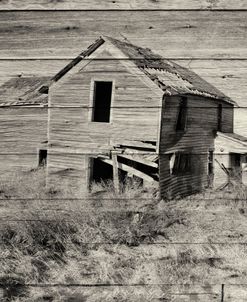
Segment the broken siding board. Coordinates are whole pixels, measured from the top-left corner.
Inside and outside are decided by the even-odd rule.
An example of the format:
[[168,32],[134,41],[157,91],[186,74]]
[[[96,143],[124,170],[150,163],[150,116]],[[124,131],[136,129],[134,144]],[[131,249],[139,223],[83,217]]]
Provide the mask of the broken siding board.
[[205,0],[199,2],[196,0],[187,0],[186,2],[182,0],[155,1],[149,0],[138,0],[134,1],[128,0],[118,0],[114,1],[110,0],[106,0],[102,1],[98,0],[94,0],[89,2],[84,0],[83,1],[75,0],[70,1],[66,0],[62,1],[34,0],[24,0],[21,5],[17,0],[13,0],[11,1],[4,1],[0,6],[0,10],[69,10],[108,10],[106,9],[115,10],[176,10],[223,10],[238,10],[247,9],[246,1],[242,0],[238,0],[233,2],[229,2],[228,0],[213,1],[209,1]]
[[[117,140],[116,142],[117,146],[127,147],[131,148],[132,146],[135,150],[135,148],[156,150],[156,141],[150,142],[151,143],[140,141],[132,141],[125,139],[127,140]],[[144,112],[146,108],[143,108],[143,110]]]
[[74,57],[94,41],[102,34],[113,36],[121,39],[123,35],[134,44],[152,49],[161,54],[165,53],[167,57],[180,58],[190,57],[207,58],[247,58],[246,34],[244,30],[247,11],[228,11],[223,13],[216,11],[202,11],[198,12],[184,11],[174,11],[170,12],[160,11],[153,11],[149,12],[143,11],[134,12],[126,15],[126,12],[96,11],[88,12],[62,11],[50,12],[52,11],[20,12],[0,12],[1,37],[0,42],[0,57],[4,58],[31,57],[42,58]]

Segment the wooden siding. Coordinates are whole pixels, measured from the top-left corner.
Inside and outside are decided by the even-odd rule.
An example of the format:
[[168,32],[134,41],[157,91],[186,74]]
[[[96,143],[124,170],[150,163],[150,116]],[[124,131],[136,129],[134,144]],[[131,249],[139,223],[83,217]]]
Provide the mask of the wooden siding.
[[[166,97],[163,102],[161,134],[160,139],[160,161],[159,165],[160,173],[160,188],[161,196],[173,197],[186,195],[186,194],[199,191],[208,186],[208,150],[214,150],[215,131],[217,130],[217,110],[218,104],[222,103],[223,107],[222,118],[222,132],[233,132],[233,108],[231,105],[221,102],[200,97],[190,96],[188,99],[187,117],[186,128],[184,132],[176,132],[176,123],[179,105],[179,97]],[[168,152],[173,153],[178,151],[192,154],[192,167],[191,172],[182,173],[181,175],[171,175],[170,171],[169,158]]]
[[201,1],[195,0],[174,0],[159,1],[147,0],[137,0],[133,1],[129,0],[116,0],[118,1],[106,0],[103,1],[99,0],[94,0],[89,2],[85,0],[82,1],[78,0],[48,1],[50,0],[26,0],[22,3],[18,2],[18,0],[14,0],[10,1],[9,0],[1,2],[0,9],[3,10],[8,10],[12,9],[21,10],[34,10],[32,9],[41,10],[57,10],[61,9],[70,10],[117,10],[164,10],[183,10],[187,9],[194,10],[234,10],[247,9],[246,1],[242,0],[238,0],[233,2],[227,0],[213,1],[209,1],[205,0]]
[[[92,61],[83,68],[77,67],[78,71],[69,75],[62,79],[50,89],[49,104],[49,140],[50,152],[60,153],[60,156],[55,160],[55,156],[49,158],[49,163],[48,170],[50,175],[60,167],[65,170],[65,168],[79,170],[78,177],[80,177],[85,169],[86,159],[82,160],[81,155],[100,154],[109,152],[119,141],[124,140],[157,141],[158,137],[159,113],[161,109],[161,100],[163,92],[157,87],[153,89],[143,82],[147,81],[146,77],[143,73],[139,76],[133,74],[128,71],[121,61],[108,59],[104,61]],[[93,83],[94,80],[110,80],[114,81],[110,123],[105,123],[91,122]],[[69,157],[71,153],[76,153],[77,161],[75,165],[70,161]],[[103,56],[107,55],[103,52]],[[154,84],[148,79],[152,85]]]
[[19,107],[3,108],[0,108],[0,136],[1,140],[0,145],[0,154],[1,158],[0,163],[0,169],[1,173],[18,171],[22,170],[26,170],[37,167],[38,161],[38,149],[47,145],[47,108],[31,108]]

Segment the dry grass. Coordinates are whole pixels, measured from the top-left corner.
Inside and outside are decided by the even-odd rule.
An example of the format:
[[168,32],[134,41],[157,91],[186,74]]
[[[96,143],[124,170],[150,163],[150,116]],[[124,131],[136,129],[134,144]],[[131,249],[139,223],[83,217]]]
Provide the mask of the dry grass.
[[[246,247],[234,244],[234,242],[246,242],[247,213],[246,200],[246,190],[241,185],[230,192],[214,192],[208,191],[183,200],[166,202],[157,200],[155,188],[146,191],[137,184],[131,182],[118,194],[113,191],[111,183],[93,186],[91,195],[86,195],[79,199],[67,200],[70,188],[57,191],[45,188],[44,171],[40,170],[25,174],[15,174],[8,183],[0,182],[1,205],[0,262],[0,282],[4,290],[6,301],[112,301],[113,297],[117,301],[151,301],[151,294],[142,292],[135,293],[130,290],[88,289],[77,287],[41,287],[37,285],[48,284],[133,284],[177,283],[184,284],[207,283],[244,283],[247,274]],[[24,196],[28,197],[20,200]]]

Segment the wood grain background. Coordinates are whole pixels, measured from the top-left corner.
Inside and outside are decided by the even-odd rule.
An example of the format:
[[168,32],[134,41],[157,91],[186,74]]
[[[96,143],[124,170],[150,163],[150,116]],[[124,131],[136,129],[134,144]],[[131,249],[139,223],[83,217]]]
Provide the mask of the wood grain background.
[[[184,66],[193,70],[233,99],[238,102],[240,108],[235,109],[235,132],[247,135],[247,84],[247,0],[241,0],[232,1],[226,0],[136,0],[132,1],[122,0],[93,0],[89,1],[81,0],[1,0],[0,5],[0,85],[12,77],[23,76],[51,76],[62,68],[67,62],[90,44],[102,34],[110,35],[116,38],[125,38],[133,43],[144,47],[148,47],[167,58],[171,59]],[[200,285],[183,286],[175,285],[166,285],[167,279],[163,279],[163,284],[133,284],[128,288],[127,284],[119,284],[110,287],[93,284],[83,290],[88,292],[115,291],[123,290],[124,286],[136,295],[153,287],[154,297],[151,301],[159,301],[166,293],[168,301],[218,301],[237,302],[246,301],[247,294],[245,277],[241,279],[242,285],[230,285],[225,287],[225,299],[222,301],[222,280],[215,278],[204,282],[212,285],[209,289]],[[1,220],[12,220],[15,215],[8,217],[1,213]],[[191,243],[187,242],[193,250],[193,245],[204,244],[201,242]],[[78,288],[83,288],[84,284],[78,284]],[[35,286],[55,286],[41,284]],[[69,286],[69,283],[60,286]]]

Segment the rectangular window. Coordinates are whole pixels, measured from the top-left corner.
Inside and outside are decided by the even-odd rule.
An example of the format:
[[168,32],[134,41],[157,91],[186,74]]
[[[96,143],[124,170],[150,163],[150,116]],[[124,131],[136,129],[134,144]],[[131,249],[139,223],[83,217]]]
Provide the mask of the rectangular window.
[[184,131],[186,126],[187,116],[187,99],[186,97],[182,97],[182,99],[180,101],[178,114],[176,126],[176,131]]
[[218,105],[217,120],[217,131],[222,131],[222,104],[220,104]]
[[184,173],[192,171],[191,170],[191,164],[192,166],[191,159],[191,154],[181,153],[177,153],[175,159],[174,165],[173,167],[173,171],[172,171],[174,175],[180,174],[184,174]]
[[111,102],[112,98],[112,82],[100,81],[95,81],[94,84],[93,106],[92,111],[92,121],[95,122],[109,123],[110,121]]
[[40,149],[38,155],[38,165],[39,167],[43,167],[47,165],[47,150],[45,149]]

